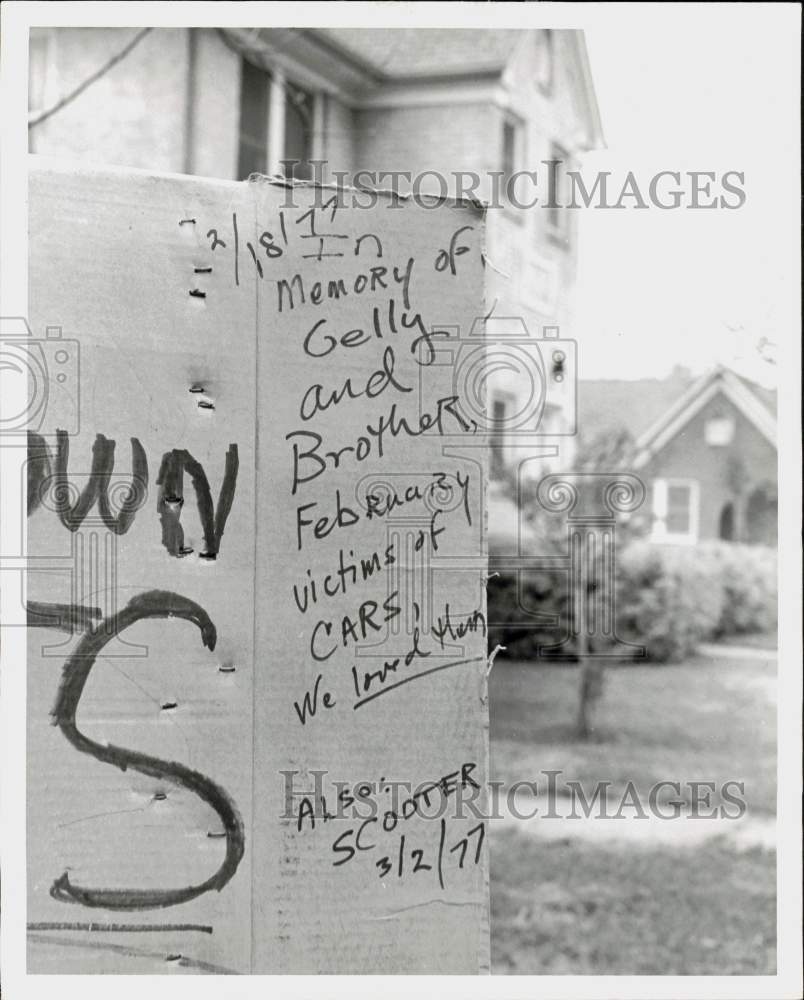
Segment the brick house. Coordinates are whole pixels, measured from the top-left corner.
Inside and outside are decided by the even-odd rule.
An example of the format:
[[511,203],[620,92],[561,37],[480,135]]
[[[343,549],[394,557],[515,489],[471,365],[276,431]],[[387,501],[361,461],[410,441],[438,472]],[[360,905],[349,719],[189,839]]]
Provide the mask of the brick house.
[[[545,162],[556,162],[555,185],[559,189],[583,152],[601,146],[604,139],[581,30],[391,29],[256,29],[159,28],[150,30],[126,55],[69,104],[39,122],[42,113],[94,73],[138,34],[135,28],[33,28],[30,41],[30,151],[93,162],[241,180],[253,172],[284,173],[283,160],[297,160],[294,176],[310,177],[313,161],[327,161],[322,180],[332,181],[333,171],[404,170],[416,175],[436,171],[452,179],[457,171],[474,171],[483,179],[475,195],[490,202],[494,173],[505,179],[520,170],[546,171]],[[560,208],[514,209],[505,199],[487,214],[486,299],[513,346],[484,382],[486,412],[494,438],[492,466],[497,475],[530,453],[566,458],[570,449],[575,382],[572,303],[577,261],[577,213]]]
[[613,435],[627,428],[634,440],[633,458],[628,464],[643,480],[648,491],[644,512],[652,541],[685,545],[713,539],[777,546],[777,483],[776,394],[726,368],[718,367],[694,380],[685,370],[676,370],[670,378],[632,381],[582,381],[579,386],[579,424],[586,428],[595,428],[598,435]]

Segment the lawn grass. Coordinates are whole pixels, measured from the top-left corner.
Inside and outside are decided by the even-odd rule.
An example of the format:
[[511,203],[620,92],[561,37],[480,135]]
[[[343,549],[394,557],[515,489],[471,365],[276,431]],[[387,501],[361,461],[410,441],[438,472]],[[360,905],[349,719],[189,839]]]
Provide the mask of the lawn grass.
[[757,848],[738,853],[713,840],[696,850],[662,848],[617,850],[569,842],[537,842],[513,830],[504,830],[492,840],[492,969],[493,973],[690,975],[695,974],[771,974],[775,972],[775,862],[773,853]]
[[731,645],[740,647],[771,651],[778,648],[778,631],[774,629],[765,632],[730,634],[724,634],[718,640],[719,645],[727,646]]
[[[514,828],[492,829],[491,878],[492,914],[492,970],[497,973],[652,974],[771,974],[775,965],[775,853],[759,847],[741,851],[726,837],[702,841],[697,847],[608,842],[604,844],[574,839],[571,822],[564,840],[544,840]],[[776,666],[766,659],[697,659],[679,666],[610,666],[591,741],[578,742],[571,733],[577,702],[577,667],[506,662],[498,657],[490,679],[492,778],[508,782],[537,779],[541,770],[556,769],[586,785],[608,779],[616,790],[630,780],[644,796],[655,781],[744,781],[749,818],[775,815],[776,716],[772,697]]]

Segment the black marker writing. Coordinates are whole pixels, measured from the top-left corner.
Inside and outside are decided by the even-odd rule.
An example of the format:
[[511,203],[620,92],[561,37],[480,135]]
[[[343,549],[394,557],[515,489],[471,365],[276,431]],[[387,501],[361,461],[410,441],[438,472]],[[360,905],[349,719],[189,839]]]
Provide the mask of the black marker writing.
[[[108,494],[110,478],[114,468],[115,441],[98,434],[93,445],[92,465],[88,480],[74,504],[70,504],[70,484],[67,473],[69,457],[69,439],[66,431],[57,429],[57,449],[54,471],[54,487],[52,493],[56,509],[62,524],[72,532],[76,532],[97,502],[104,525],[116,535],[125,534],[133,522],[135,515],[146,499],[148,482],[148,465],[145,451],[137,438],[131,438],[132,460],[131,484],[116,516],[112,516]],[[44,472],[47,463],[42,456],[47,454],[47,447],[40,437],[36,450],[38,457],[34,470],[35,475]],[[42,483],[33,486],[28,478],[29,514],[32,488],[39,498],[33,507],[34,511],[42,498]]]
[[28,431],[27,438],[28,447],[27,462],[27,516],[31,516],[41,504],[43,499],[43,485],[50,479],[51,471],[50,453],[44,438],[32,431]]
[[[306,725],[308,718],[315,717],[318,707],[318,692],[322,679],[322,675],[318,673],[312,692],[306,691],[302,699],[301,706],[298,702],[294,702],[294,707],[302,725]],[[330,708],[334,707],[336,703],[330,692],[326,690],[323,692],[321,701],[325,708]]]
[[185,469],[190,475],[204,534],[205,551],[200,554],[202,558],[215,559],[217,555],[227,519],[233,502],[239,464],[237,444],[230,444],[226,456],[224,477],[218,500],[217,507],[213,508],[211,489],[203,466],[186,450],[174,449],[164,455],[157,480],[159,491],[157,506],[162,527],[162,542],[170,554],[178,557],[189,553],[184,546],[184,534],[180,519],[184,502],[183,485]]
[[179,618],[193,623],[199,628],[204,646],[211,650],[215,648],[217,636],[215,627],[205,610],[191,600],[171,592],[154,590],[137,595],[120,612],[86,632],[67,661],[52,714],[54,722],[69,742],[80,752],[125,771],[130,768],[142,774],[186,788],[214,809],[221,819],[226,835],[226,853],[223,862],[214,874],[202,883],[175,889],[156,889],[88,888],[72,884],[66,871],[52,885],[51,894],[56,900],[115,910],[163,908],[185,902],[213,889],[220,891],[232,878],[243,856],[245,835],[242,821],[234,803],[222,788],[206,776],[183,765],[110,744],[102,744],[88,738],[76,725],[76,713],[84,688],[96,659],[110,639],[138,621],[150,618]]

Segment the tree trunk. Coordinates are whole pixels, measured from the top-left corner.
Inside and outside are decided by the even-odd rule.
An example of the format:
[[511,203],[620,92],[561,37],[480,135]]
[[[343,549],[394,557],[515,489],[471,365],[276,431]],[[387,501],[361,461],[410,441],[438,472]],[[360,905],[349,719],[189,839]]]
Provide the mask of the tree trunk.
[[604,664],[601,660],[590,657],[588,639],[583,631],[578,635],[578,652],[581,670],[578,712],[576,722],[576,738],[585,740],[589,738],[594,728],[594,711],[602,693]]

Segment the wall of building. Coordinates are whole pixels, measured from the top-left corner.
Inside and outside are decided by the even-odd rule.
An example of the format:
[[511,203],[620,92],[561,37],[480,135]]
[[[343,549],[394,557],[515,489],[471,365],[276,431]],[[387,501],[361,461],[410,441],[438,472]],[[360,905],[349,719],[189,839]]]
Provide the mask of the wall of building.
[[[188,65],[188,29],[153,29],[128,55],[71,102],[45,121],[28,131],[31,152],[79,160],[167,172],[180,172],[184,169],[186,124],[185,119]],[[45,64],[47,68],[43,91],[43,107],[50,106],[96,71],[138,33],[136,28],[62,28],[54,29],[33,29],[38,43],[46,46]]]
[[[529,336],[537,343],[532,352],[540,352],[548,403],[538,431],[525,439],[555,450],[553,457],[530,461],[523,450],[512,447],[522,436],[512,435],[505,451],[508,461],[521,463],[521,475],[529,479],[573,464],[575,437],[548,433],[561,424],[564,430],[571,428],[577,377],[574,343],[555,344],[542,338],[544,328],[557,327],[560,341],[576,340],[572,310],[578,251],[577,213],[565,213],[566,240],[557,239],[549,226],[549,212],[544,208],[547,165],[557,141],[569,155],[567,167],[576,166],[579,141],[585,137],[585,122],[576,97],[579,81],[575,80],[569,33],[555,30],[552,84],[547,92],[540,84],[539,71],[542,54],[540,32],[525,33],[502,77],[500,87],[496,90],[490,129],[484,140],[493,160],[488,169],[500,169],[503,161],[502,137],[505,120],[518,122],[522,133],[515,169],[537,173],[535,186],[530,179],[520,180],[517,195],[523,205],[539,199],[533,206],[489,209],[487,232],[488,265],[486,273],[488,309],[494,305],[495,315],[520,317]],[[526,373],[504,372],[495,377],[490,390],[507,395],[513,410],[524,411],[533,387]],[[560,349],[568,358],[564,382],[559,385],[549,377],[553,350]]]
[[321,119],[322,123],[321,150],[321,158],[326,160],[328,169],[324,172],[327,183],[333,180],[330,170],[354,171],[356,164],[354,125],[354,114],[351,108],[334,95],[322,95],[323,105]]
[[[449,103],[445,97],[445,103],[429,103],[422,105],[360,109],[355,114],[355,162],[357,167],[375,170],[406,170],[415,175],[430,171],[436,171],[447,177],[461,170],[485,173],[497,166],[496,145],[493,139],[493,110],[489,102]],[[438,194],[442,191],[435,178],[420,190]]]
[[[567,238],[566,242],[555,238],[549,228],[549,213],[545,208],[547,167],[544,163],[553,157],[555,142],[567,152],[566,166],[569,170],[578,166],[578,144],[586,138],[586,125],[577,97],[582,88],[577,78],[570,31],[552,31],[553,47],[552,84],[547,92],[540,86],[538,69],[542,55],[540,32],[525,33],[502,77],[502,103],[498,133],[502,132],[502,118],[508,113],[523,123],[525,135],[520,168],[537,172],[537,186],[523,183],[523,201],[538,197],[538,205],[517,212],[522,230],[520,239],[526,251],[514,264],[514,279],[520,301],[536,322],[560,324],[564,336],[573,336],[572,293],[577,267],[578,213],[568,210],[563,217]],[[501,240],[509,237],[510,225],[501,234]]]
[[[751,491],[762,482],[775,483],[777,474],[777,451],[749,420],[725,397],[718,393],[639,473],[650,489],[645,511],[653,510],[652,481],[656,478],[687,480],[694,479],[700,484],[699,536],[701,540],[718,538],[720,516],[724,505],[734,499],[733,480],[738,469],[743,471],[738,476],[743,508]],[[733,416],[735,423],[734,436],[730,445],[719,447],[706,444],[705,423],[719,414]]]
[[225,179],[235,179],[238,161],[241,60],[239,55],[225,43],[218,33],[211,29],[190,29],[193,34],[193,43],[195,47],[195,61],[193,77],[192,155],[187,170],[194,174]]

